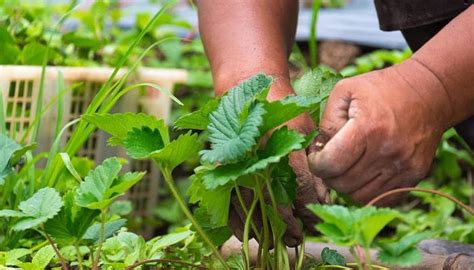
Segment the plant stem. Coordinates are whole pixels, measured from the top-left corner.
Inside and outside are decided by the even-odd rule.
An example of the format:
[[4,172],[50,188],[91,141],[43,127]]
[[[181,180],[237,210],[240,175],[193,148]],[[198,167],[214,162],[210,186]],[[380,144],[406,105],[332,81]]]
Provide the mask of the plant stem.
[[[249,215],[249,211],[248,211],[243,199],[243,198],[238,185],[236,184],[235,183],[235,188],[238,199],[242,209],[243,210],[245,215],[247,216]],[[250,222],[251,227],[254,232],[255,236],[257,239],[257,241],[260,241],[260,234],[255,224],[252,219]]]
[[48,242],[50,241],[45,240],[47,241],[44,241],[36,245],[29,249],[33,252],[40,249],[50,243]]
[[190,263],[182,261],[170,259],[148,259],[150,260],[146,260],[138,262],[125,268],[127,270],[131,270],[135,268],[144,264],[151,263],[162,263],[179,264],[185,266],[187,266],[200,269],[207,269],[209,268],[199,265],[197,265]]
[[254,196],[254,198],[249,211],[246,215],[246,219],[244,227],[243,242],[242,251],[244,255],[245,261],[245,268],[246,270],[250,270],[250,259],[249,252],[250,254],[249,247],[249,229],[252,218],[252,216],[258,201],[257,196]]
[[367,265],[369,270],[372,270],[372,262],[370,252],[368,247],[364,247],[365,261],[366,265]]
[[52,247],[56,255],[60,261],[62,266],[63,270],[68,270],[69,268],[64,258],[61,254],[59,250],[57,248],[54,242],[49,236],[46,232],[44,232],[44,227],[42,227],[42,229],[43,231],[41,231],[42,233],[45,237]]
[[310,29],[309,52],[310,50],[310,62],[311,68],[315,68],[317,65],[317,28],[318,16],[321,3],[321,0],[313,0],[312,9],[312,13]]
[[421,188],[399,188],[384,193],[371,200],[370,202],[366,204],[366,208],[368,206],[372,206],[378,202],[382,199],[392,195],[394,194],[408,192],[422,192],[429,193],[441,196],[448,199],[452,201],[472,215],[474,215],[474,209],[468,206],[462,202],[458,199],[448,194],[436,190]]
[[360,270],[364,270],[364,268],[362,266],[361,261],[357,253],[354,248],[355,247],[350,247],[350,249],[349,249],[351,254],[356,262],[357,268]]
[[80,248],[77,242],[76,243],[75,241],[74,246],[76,250],[78,263],[79,270],[82,270],[83,268],[82,254],[80,252]]
[[99,235],[99,240],[98,247],[96,251],[94,262],[92,266],[92,269],[96,269],[98,270],[99,268],[100,255],[103,242],[105,241],[105,231],[106,215],[106,211],[105,209],[101,211],[101,221]]
[[305,238],[306,240],[304,233],[303,235],[303,240],[301,245],[301,249],[299,253],[299,256],[296,256],[297,260],[297,262],[295,268],[297,270],[299,270],[303,268],[304,259],[305,251]]
[[[286,247],[287,246],[282,243],[281,239],[276,237],[275,233],[273,233],[273,239],[275,248],[274,257],[274,263],[277,269],[282,269],[284,266],[283,258],[287,255]],[[270,178],[270,174],[268,170],[267,170],[265,176],[264,174],[263,181],[266,181],[265,182],[267,189],[271,202],[273,210],[275,215],[278,215],[278,212],[276,200],[271,186]],[[271,231],[274,232],[274,230]]]
[[263,233],[262,254],[262,259],[261,263],[262,263],[260,267],[264,270],[265,270],[268,262],[267,261],[267,256],[269,248],[269,243],[270,239],[267,216],[266,211],[266,205],[261,184],[260,179],[256,178],[256,187],[255,191],[258,197],[259,197],[261,212],[263,227]]
[[186,204],[181,196],[178,191],[175,185],[170,171],[166,168],[162,168],[162,173],[167,184],[172,194],[178,203],[181,209],[185,215],[191,222],[194,227],[198,233],[208,245],[211,249],[217,258],[221,263],[226,270],[230,269],[225,260],[219,252],[213,242],[212,242],[189,210]]

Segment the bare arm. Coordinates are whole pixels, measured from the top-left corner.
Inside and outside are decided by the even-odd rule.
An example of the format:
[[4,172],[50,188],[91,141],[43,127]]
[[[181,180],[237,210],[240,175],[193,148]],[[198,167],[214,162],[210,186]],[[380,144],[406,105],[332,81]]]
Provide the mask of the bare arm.
[[[265,73],[272,76],[274,80],[268,96],[269,100],[279,99],[293,93],[289,79],[288,58],[293,43],[297,20],[298,0],[198,0],[199,26],[205,49],[211,64],[216,95],[221,95],[243,80],[257,73]],[[298,186],[294,210],[290,207],[279,208],[280,213],[287,225],[285,240],[287,245],[294,246],[300,243],[302,239],[302,231],[293,214],[301,217],[308,228],[314,228],[315,217],[307,212],[305,204],[322,202],[327,200],[327,190],[320,179],[310,173],[305,152],[300,151],[290,154],[290,163],[297,176]],[[308,114],[304,114],[289,122],[288,126],[301,132],[306,133],[314,129],[314,124]],[[230,226],[239,238],[243,229],[238,227],[245,222],[235,214],[238,205],[234,205],[230,213]]]
[[296,27],[298,8],[298,0],[228,0],[224,1],[218,0],[198,0],[199,26],[206,52],[210,61],[213,75],[216,94],[222,94],[231,87],[236,85],[240,81],[260,72],[266,73],[275,77],[276,84],[271,91],[270,98],[278,98],[292,93],[289,81],[288,66],[287,60],[293,41]]

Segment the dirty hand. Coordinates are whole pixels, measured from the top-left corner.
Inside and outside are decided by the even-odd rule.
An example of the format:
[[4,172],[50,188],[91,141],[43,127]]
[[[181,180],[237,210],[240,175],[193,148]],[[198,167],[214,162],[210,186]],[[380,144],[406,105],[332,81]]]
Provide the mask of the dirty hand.
[[[397,188],[415,186],[428,172],[433,161],[436,149],[443,133],[448,127],[448,118],[451,111],[446,92],[441,83],[428,69],[415,60],[410,59],[402,64],[385,69],[342,80],[336,85],[330,96],[321,121],[321,135],[326,144],[322,150],[309,155],[310,168],[313,173],[323,179],[324,183],[337,191],[350,195],[356,202],[365,203],[384,192]],[[391,204],[400,198],[389,197],[383,204]]]
[[[295,201],[292,206],[278,206],[279,214],[287,225],[284,240],[286,245],[292,247],[301,244],[303,237],[303,232],[300,223],[296,220],[300,217],[305,227],[310,231],[314,231],[314,226],[317,218],[306,208],[306,205],[312,203],[327,203],[329,199],[329,195],[327,187],[323,184],[322,180],[312,174],[309,169],[306,153],[303,149],[302,151],[294,152],[290,154],[289,161],[297,177],[297,189]],[[242,241],[243,237],[243,232],[246,216],[243,210],[236,194],[233,194],[231,201],[231,207],[229,215],[229,226],[235,235]],[[303,115],[288,123],[288,127],[296,129],[300,132],[306,133],[314,128],[314,124],[308,115]],[[240,188],[240,192],[248,210],[253,199],[253,191],[249,189]],[[260,207],[256,207],[253,216],[253,221],[257,229],[262,228]],[[251,231],[251,237],[256,237],[252,229]]]

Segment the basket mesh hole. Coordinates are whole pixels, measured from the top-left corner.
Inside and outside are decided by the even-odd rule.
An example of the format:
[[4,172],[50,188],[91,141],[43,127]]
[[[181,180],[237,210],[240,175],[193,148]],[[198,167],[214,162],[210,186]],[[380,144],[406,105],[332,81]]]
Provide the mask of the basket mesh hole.
[[8,131],[16,138],[22,135],[22,134],[29,126],[31,124],[33,95],[33,80],[21,80],[19,81],[11,81],[9,85],[8,97],[6,101],[7,105],[6,116],[6,123]]

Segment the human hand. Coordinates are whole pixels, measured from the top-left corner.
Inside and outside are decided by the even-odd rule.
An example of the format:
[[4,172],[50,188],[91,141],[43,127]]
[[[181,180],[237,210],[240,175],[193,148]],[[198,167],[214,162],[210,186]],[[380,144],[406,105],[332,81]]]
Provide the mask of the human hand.
[[[342,80],[336,85],[329,98],[321,123],[321,135],[326,144],[322,150],[309,155],[310,168],[313,173],[322,178],[326,185],[349,195],[357,202],[365,203],[380,194],[396,188],[415,186],[428,172],[433,161],[437,146],[445,129],[449,127],[449,119],[452,113],[445,90],[439,80],[427,69],[414,60],[409,60],[400,65]],[[390,204],[399,199],[391,197],[390,201],[385,200],[382,204]]]

